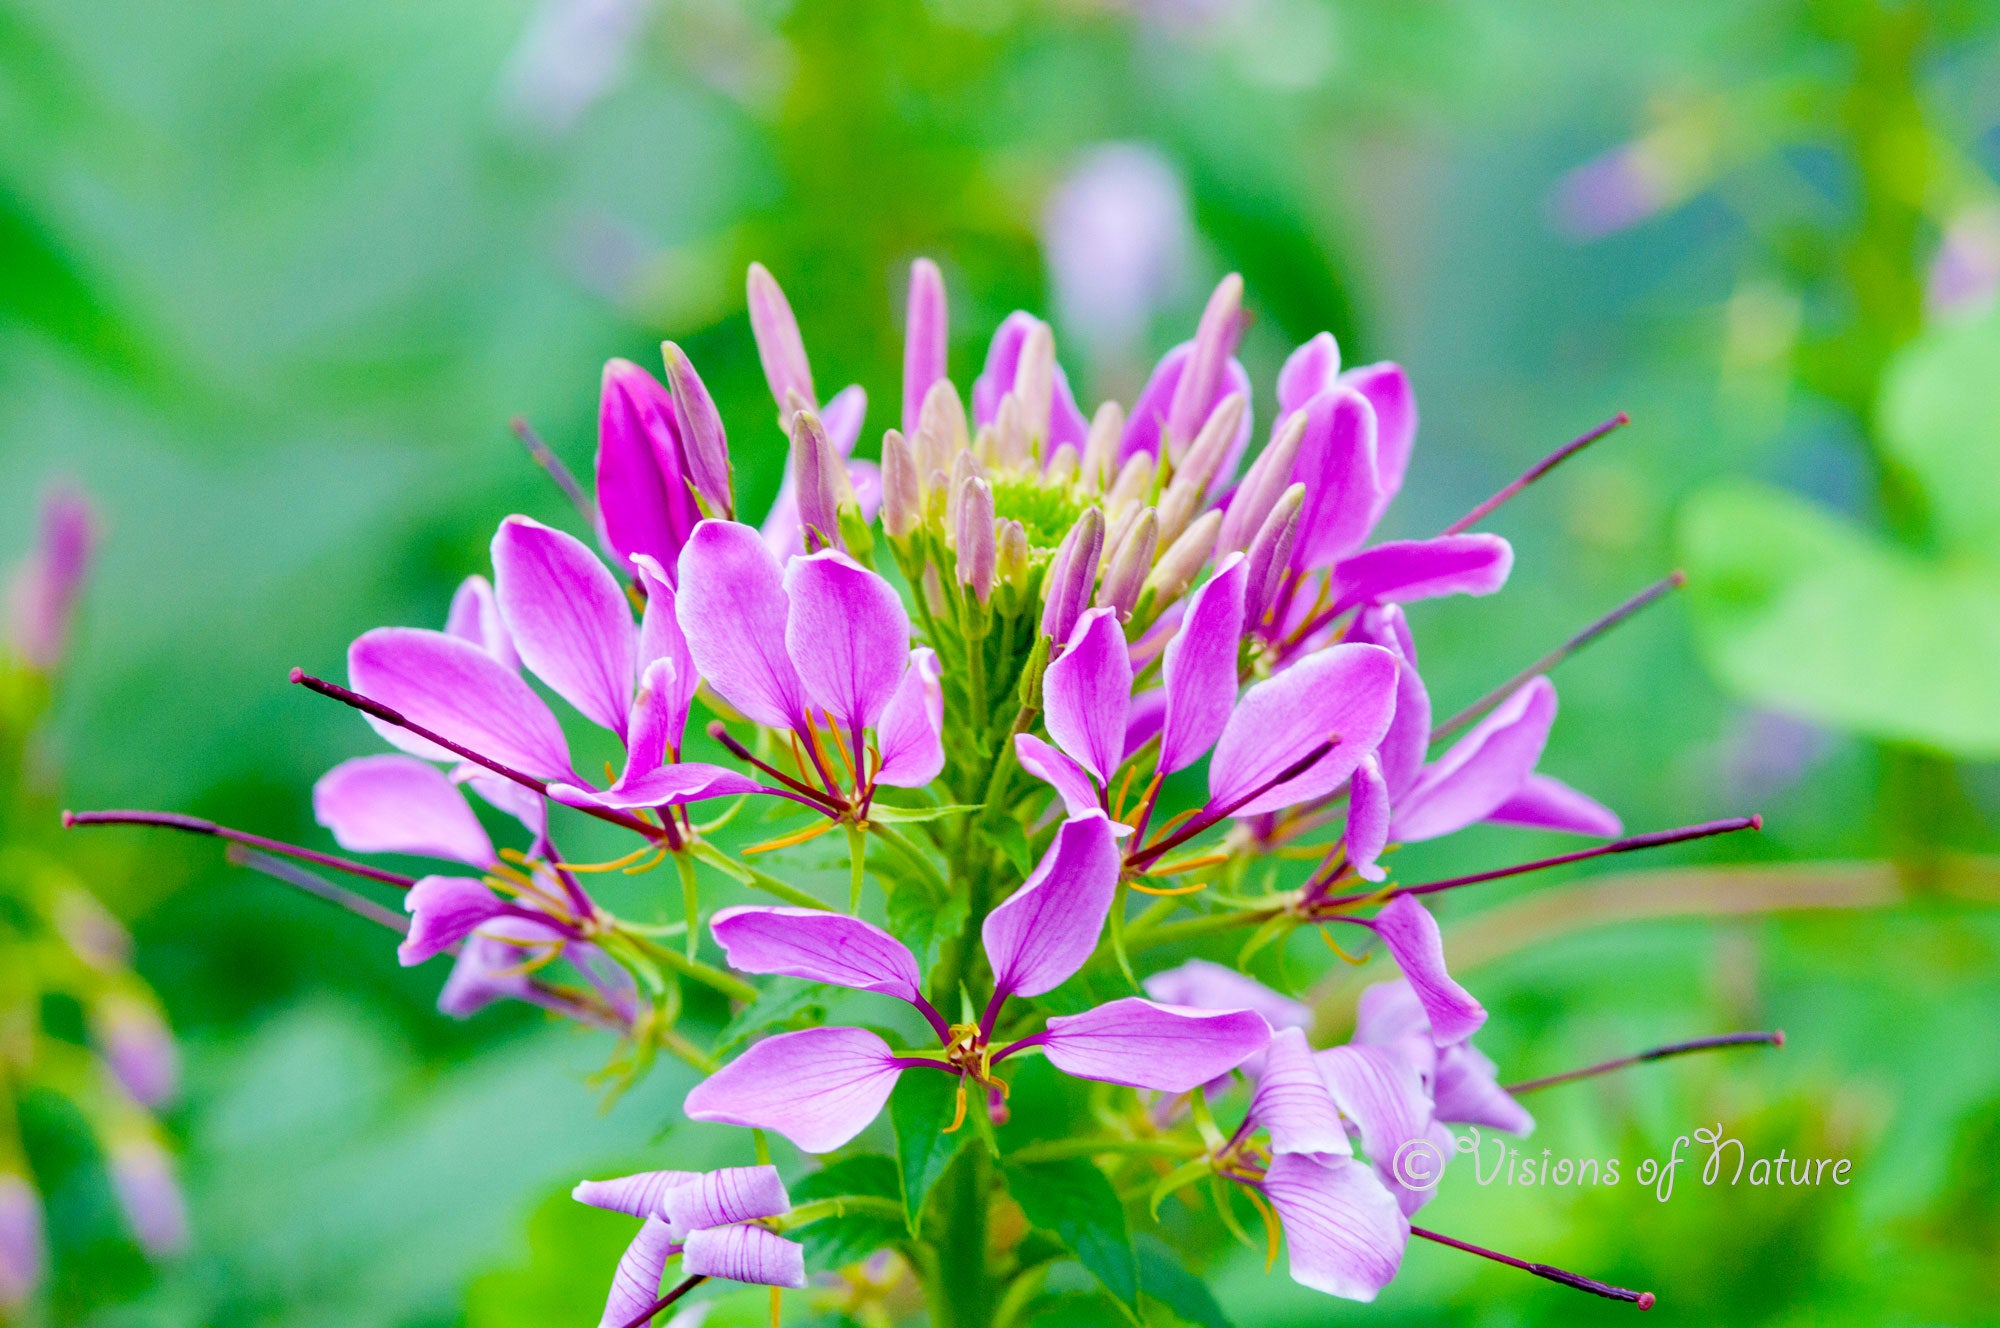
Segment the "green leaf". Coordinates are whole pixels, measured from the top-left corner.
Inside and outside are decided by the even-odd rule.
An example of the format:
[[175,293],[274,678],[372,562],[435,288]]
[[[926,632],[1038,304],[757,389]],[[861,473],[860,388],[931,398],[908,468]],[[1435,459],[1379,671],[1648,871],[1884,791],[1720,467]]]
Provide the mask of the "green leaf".
[[869,819],[892,823],[914,823],[931,821],[981,810],[978,805],[954,804],[931,807],[908,808],[879,803],[870,805],[868,813]]
[[752,1002],[733,1017],[720,1033],[714,1055],[721,1059],[752,1038],[770,1031],[786,1031],[815,1023],[825,1015],[826,985],[780,976]]
[[1888,545],[1809,501],[1767,486],[1737,482],[1715,486],[1692,498],[1680,521],[1680,545],[1690,574],[1689,595],[1702,645],[1713,670],[1733,691],[1750,700],[1839,728],[1977,759],[2000,755],[2000,566],[1969,559],[1930,561]]
[[[846,1212],[801,1226],[792,1233],[806,1245],[808,1256],[818,1268],[838,1268],[907,1238],[906,1225],[880,1213]],[[900,1204],[902,1196],[901,1172],[895,1159],[877,1154],[865,1154],[838,1160],[788,1187],[796,1208],[814,1200],[860,1195],[881,1197]]]
[[1234,1328],[1205,1282],[1187,1270],[1161,1240],[1143,1232],[1134,1241],[1141,1290],[1185,1322],[1204,1328]]
[[879,1154],[862,1154],[838,1160],[792,1184],[788,1189],[796,1207],[813,1200],[851,1195],[867,1195],[900,1200],[902,1195],[901,1175],[896,1160]]
[[967,1129],[945,1134],[955,1113],[958,1079],[953,1076],[920,1069],[904,1073],[890,1097],[889,1109],[897,1144],[900,1190],[910,1230],[913,1234],[929,1193],[954,1157],[972,1135]]
[[1035,865],[1035,860],[1025,828],[1011,817],[991,817],[982,823],[981,830],[984,836],[1005,858],[1023,878],[1031,874]]
[[900,884],[887,901],[884,915],[888,930],[906,945],[917,958],[919,970],[927,975],[937,958],[940,945],[963,927],[969,915],[969,901],[964,891],[938,892],[922,879],[909,879]]
[[1886,451],[1909,470],[1927,495],[1940,540],[1948,552],[2000,555],[2000,313],[1971,321],[1940,325],[1903,350],[1885,372],[1877,424]]
[[1006,1169],[1010,1191],[1032,1224],[1058,1233],[1082,1265],[1119,1301],[1136,1308],[1139,1276],[1132,1244],[1127,1231],[1124,1209],[1109,1181],[1097,1167],[1084,1158],[1051,1162],[1011,1165]]
[[1105,1328],[1110,1318],[1120,1308],[1099,1291],[1063,1291],[1040,1296],[1031,1301],[1022,1316],[1030,1328]]

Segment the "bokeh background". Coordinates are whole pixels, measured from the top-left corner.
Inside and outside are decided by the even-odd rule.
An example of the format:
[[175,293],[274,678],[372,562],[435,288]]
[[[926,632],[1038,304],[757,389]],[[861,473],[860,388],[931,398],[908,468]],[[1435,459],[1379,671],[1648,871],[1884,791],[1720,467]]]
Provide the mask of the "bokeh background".
[[[869,388],[868,454],[898,396],[902,283],[913,255],[937,257],[952,293],[954,376],[968,382],[992,326],[1012,307],[1047,309],[1087,401],[1130,392],[1224,271],[1243,272],[1255,321],[1243,354],[1263,392],[1288,348],[1331,328],[1352,362],[1395,357],[1412,370],[1424,420],[1395,532],[1428,534],[1559,443],[1621,409],[1634,421],[1495,518],[1520,555],[1506,593],[1412,612],[1433,694],[1452,708],[1676,565],[1693,585],[1559,671],[1564,710],[1546,768],[1606,799],[1638,830],[1757,809],[1769,826],[1627,870],[1528,879],[1451,905],[1453,956],[1495,1015],[1482,1045],[1520,1076],[1722,1028],[1783,1026],[1787,1049],[1650,1068],[1538,1099],[1538,1150],[1637,1161],[1718,1120],[1756,1153],[1851,1158],[1851,1185],[1769,1189],[1502,1190],[1448,1182],[1430,1225],[1661,1293],[1657,1318],[1680,1324],[1992,1323],[2000,1239],[2000,916],[2000,554],[2000,11],[1978,2],[1360,0],[241,0],[203,5],[0,0],[0,525],[8,558],[26,549],[43,486],[73,479],[101,510],[103,547],[40,748],[47,805],[172,807],[312,844],[311,780],[374,743],[355,718],[284,684],[291,665],[338,676],[346,641],[379,622],[433,623],[506,512],[567,520],[563,500],[508,435],[517,414],[587,475],[601,362],[684,343],[725,408],[749,511],[775,491],[782,455],[742,309],[746,261],[769,264],[798,307],[820,382]],[[166,1118],[190,1199],[192,1251],[154,1267],[130,1248],[85,1136],[53,1101],[23,1108],[55,1243],[47,1323],[109,1325],[517,1325],[593,1322],[622,1234],[566,1200],[579,1175],[714,1161],[716,1141],[670,1128],[685,1073],[667,1068],[606,1109],[590,1079],[610,1044],[513,1008],[453,1024],[431,1010],[442,967],[400,971],[379,932],[222,862],[211,844],[123,832],[60,838],[52,812],[12,831],[61,853],[123,917],[185,1048],[185,1093]],[[1558,1324],[1630,1313],[1428,1247],[1372,1308],[1318,1298],[1243,1252],[1219,1264],[1217,1293],[1235,1324]],[[1437,871],[1527,857],[1559,845],[1496,829],[1420,850]],[[1327,962],[1298,950],[1299,983]]]

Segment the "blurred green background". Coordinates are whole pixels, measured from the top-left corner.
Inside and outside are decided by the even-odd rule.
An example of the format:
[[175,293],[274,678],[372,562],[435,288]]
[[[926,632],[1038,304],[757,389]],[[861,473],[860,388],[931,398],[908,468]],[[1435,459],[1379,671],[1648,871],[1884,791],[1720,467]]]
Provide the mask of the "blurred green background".
[[[750,512],[776,489],[781,453],[741,304],[744,263],[758,257],[787,285],[823,386],[861,381],[873,403],[863,451],[894,418],[907,261],[936,256],[952,293],[954,377],[968,384],[992,326],[1012,307],[1049,308],[1085,403],[1129,392],[1226,270],[1246,275],[1260,429],[1284,352],[1329,327],[1352,362],[1395,357],[1413,372],[1424,424],[1393,534],[1429,534],[1565,439],[1623,408],[1635,421],[1497,516],[1520,558],[1506,593],[1412,612],[1433,696],[1455,709],[1669,567],[1687,566],[1693,587],[1560,670],[1564,712],[1545,767],[1615,805],[1636,830],[1758,809],[1769,826],[1583,889],[1531,878],[1446,909],[1454,956],[1495,1016],[1481,1044],[1518,1077],[1726,1027],[1783,1026],[1786,1050],[1649,1069],[1537,1099],[1537,1150],[1638,1160],[1717,1120],[1753,1150],[1853,1158],[1853,1184],[1812,1190],[1501,1190],[1448,1182],[1429,1225],[1657,1292],[1670,1324],[1963,1323],[2000,1321],[2000,893],[1989,858],[2000,839],[2000,521],[2000,9],[1989,3],[1437,0],[828,0],[234,0],[206,5],[0,0],[0,522],[15,557],[44,483],[73,477],[101,506],[106,537],[49,731],[67,806],[166,806],[317,845],[307,789],[327,765],[376,746],[354,718],[284,684],[291,665],[338,676],[346,642],[378,622],[436,623],[502,514],[570,515],[506,432],[519,413],[587,475],[601,361],[682,341],[723,403]],[[36,1127],[57,1260],[48,1322],[108,1325],[591,1323],[624,1231],[568,1203],[580,1175],[724,1160],[722,1135],[669,1127],[687,1073],[667,1067],[606,1112],[588,1083],[609,1042],[506,1008],[455,1025],[431,1011],[442,966],[400,971],[379,933],[222,863],[210,845],[118,832],[51,839],[123,915],[187,1050],[187,1093],[167,1120],[182,1153],[196,1248],[155,1270],[124,1244],[103,1180],[56,1120]],[[1427,1247],[1374,1307],[1329,1301],[1225,1252],[1217,1292],[1236,1324],[1573,1323],[1629,1312]],[[1411,851],[1410,871],[1489,865],[1560,846],[1493,829]]]

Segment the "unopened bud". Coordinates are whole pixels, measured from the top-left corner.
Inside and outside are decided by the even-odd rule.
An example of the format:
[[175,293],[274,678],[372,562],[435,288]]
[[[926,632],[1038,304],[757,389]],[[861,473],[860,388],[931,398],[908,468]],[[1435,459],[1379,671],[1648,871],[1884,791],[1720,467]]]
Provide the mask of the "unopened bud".
[[1106,511],[1115,517],[1136,504],[1143,503],[1149,494],[1154,481],[1156,468],[1153,456],[1149,453],[1139,452],[1128,458],[1121,468],[1106,497]]
[[919,427],[922,406],[933,385],[947,375],[948,315],[943,278],[935,263],[925,257],[913,261],[907,307],[905,341],[902,428],[913,434]]
[[910,534],[922,521],[923,491],[910,445],[901,432],[892,429],[886,432],[883,439],[881,465],[882,501],[881,510],[884,529],[890,537],[900,539]]
[[815,408],[817,403],[808,362],[796,318],[776,279],[759,263],[752,262],[748,271],[747,292],[750,320],[761,363],[774,398],[789,413],[795,395],[805,408]]
[[1087,492],[1100,492],[1109,484],[1116,469],[1125,426],[1124,408],[1115,401],[1107,401],[1099,407],[1090,424],[1081,460],[1081,480]]
[[1044,472],[1047,481],[1052,484],[1068,484],[1074,482],[1079,468],[1079,460],[1077,451],[1073,444],[1065,443],[1057,447]]
[[715,403],[683,350],[670,340],[662,345],[668,383],[681,424],[681,440],[691,483],[709,513],[728,519],[734,517],[731,467],[723,421]]
[[1164,608],[1183,595],[1215,548],[1216,536],[1222,522],[1222,512],[1211,510],[1200,517],[1168,547],[1147,578],[1146,586],[1153,591],[1155,608]]
[[1095,601],[1097,606],[1112,608],[1122,620],[1129,617],[1151,568],[1158,542],[1158,522],[1156,513],[1149,507],[1143,511],[1114,554]]
[[916,432],[912,439],[918,461],[925,472],[950,469],[956,456],[965,451],[969,445],[965,411],[957,390],[950,380],[942,378],[931,385],[923,399]]
[[1243,420],[1246,405],[1242,394],[1232,393],[1218,403],[1187,452],[1159,504],[1161,540],[1170,543],[1181,535],[1205,501],[1207,494]]
[[996,572],[997,554],[992,488],[986,479],[968,476],[961,485],[958,496],[956,566],[959,583],[971,587],[982,606],[991,596]]
[[973,478],[985,478],[986,471],[975,455],[970,450],[960,452],[953,461],[945,490],[947,497],[945,517],[947,529],[955,542],[959,523],[960,501],[966,480]]
[[1218,285],[1208,301],[1164,419],[1163,430],[1171,454],[1177,457],[1208,411],[1228,361],[1241,338],[1244,324],[1242,306],[1243,284],[1240,274],[1230,273]]
[[1029,460],[1031,447],[1026,413],[1019,397],[1013,391],[1002,396],[993,424],[993,456],[998,465],[1008,468],[1023,468]]
[[1287,416],[1270,442],[1253,463],[1231,498],[1218,539],[1218,547],[1226,551],[1243,551],[1291,481],[1308,419],[1306,411],[1300,408]]
[[839,505],[850,496],[844,467],[816,413],[803,409],[794,414],[791,426],[790,468],[807,552],[839,543]]
[[1019,399],[1025,431],[1031,449],[1049,437],[1055,366],[1055,348],[1052,330],[1046,322],[1035,320],[1021,348],[1013,384],[1013,395]]
[[1293,484],[1286,489],[1251,541],[1247,554],[1245,602],[1245,624],[1254,624],[1260,621],[1282,582],[1297,533],[1305,492],[1304,484]]
[[1028,542],[1024,526],[1017,519],[1003,519],[998,524],[996,543],[996,575],[999,580],[1019,591],[1025,591],[1030,570]]
[[1065,536],[1051,564],[1045,580],[1045,604],[1041,631],[1058,643],[1066,643],[1089,600],[1096,583],[1106,530],[1102,512],[1095,507],[1085,511]]

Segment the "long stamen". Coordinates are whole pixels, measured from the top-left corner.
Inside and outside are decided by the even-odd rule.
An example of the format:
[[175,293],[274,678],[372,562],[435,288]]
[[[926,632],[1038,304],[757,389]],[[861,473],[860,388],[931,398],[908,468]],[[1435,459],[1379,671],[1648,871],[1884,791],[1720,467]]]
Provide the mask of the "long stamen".
[[1429,741],[1438,742],[1473,723],[1533,678],[1546,674],[1597,639],[1686,583],[1686,574],[1677,570],[1633,596],[1485,695],[1433,729]]
[[1662,1046],[1580,1068],[1505,1086],[1505,1091],[1516,1096],[1554,1086],[1615,1071],[1638,1064],[1706,1050],[1765,1045],[1782,1049],[1786,1037],[1782,1030],[1715,1035]]
[[1657,1300],[1654,1294],[1618,1287],[1546,1264],[1530,1262],[1412,1225],[1411,1234],[1452,1248],[1510,1266],[1554,1282],[1609,1299],[1633,1304],[1642,1311],[1651,1309]]
[[[359,693],[294,668],[289,676],[291,681],[407,731],[544,796],[548,790],[547,782],[498,762],[416,723],[389,707]],[[585,806],[578,809],[598,818],[636,831],[652,839],[664,837],[661,828],[628,813],[611,809]]]
[[63,811],[61,820],[64,827],[122,824],[153,826],[220,838],[271,854],[294,858],[406,890],[416,883],[416,878],[220,825],[204,819],[176,813],[123,810],[82,812]]
[[1537,462],[1519,477],[1440,532],[1447,536],[1461,533],[1475,525],[1563,462],[1608,434],[1629,423],[1629,416],[1623,411]]
[[225,852],[226,859],[231,863],[266,875],[297,888],[398,933],[407,935],[410,925],[408,918],[357,893],[332,884],[286,860],[240,844],[232,844]]
[[1632,836],[1588,849],[1479,873],[1393,889],[1354,893],[1328,897],[1320,902],[1320,908],[1336,908],[1369,902],[1385,902],[1399,895],[1424,895],[1605,856],[1642,850],[1745,830],[1762,830],[1762,819],[1760,814],[1707,822],[1690,826]]
[[1174,848],[1205,831],[1271,790],[1304,774],[1334,749],[1341,740],[1336,736],[1316,746],[1299,759],[1262,784],[1250,790],[1222,808],[1192,819],[1179,831],[1134,854],[1131,860],[1132,865],[1144,870]]
[[662,1296],[641,1314],[625,1323],[621,1328],[643,1328],[653,1320],[656,1315],[672,1305],[690,1291],[707,1279],[707,1275],[691,1275]]
[[729,733],[721,721],[711,721],[707,728],[708,734],[734,756],[831,811],[838,811],[838,804],[826,794],[804,782],[790,776],[758,758],[743,744]]

